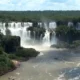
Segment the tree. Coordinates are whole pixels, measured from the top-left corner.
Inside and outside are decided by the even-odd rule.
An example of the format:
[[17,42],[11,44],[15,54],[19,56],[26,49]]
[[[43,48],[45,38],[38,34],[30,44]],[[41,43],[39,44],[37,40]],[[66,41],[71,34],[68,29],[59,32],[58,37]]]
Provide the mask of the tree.
[[80,31],[76,30],[76,28],[72,26],[73,27],[67,27],[69,26],[60,25],[62,26],[58,26],[56,29],[56,35],[60,40],[65,41],[69,43],[71,43],[75,40],[80,39],[79,34],[80,36]]

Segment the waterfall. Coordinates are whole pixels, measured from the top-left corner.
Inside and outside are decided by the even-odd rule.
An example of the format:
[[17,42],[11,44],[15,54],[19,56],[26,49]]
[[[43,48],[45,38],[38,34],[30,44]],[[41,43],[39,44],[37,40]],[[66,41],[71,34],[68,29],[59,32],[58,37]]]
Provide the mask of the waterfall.
[[0,29],[3,34],[6,35],[6,30],[5,23],[2,23],[0,24],[4,26],[0,26]]
[[51,38],[52,36],[51,41],[51,45],[56,44],[57,44],[57,40],[55,30],[57,26],[56,22],[50,22],[49,24],[49,28],[52,33],[52,34]]
[[[44,23],[45,27],[46,30],[45,35],[43,39],[43,45],[45,45],[49,46],[57,43],[56,32],[55,34],[55,29],[57,25],[56,26],[56,22],[50,22],[48,27],[46,23]],[[50,31],[52,34],[52,36],[50,36]],[[50,37],[52,37],[51,39],[50,41]]]
[[[10,30],[11,35],[10,33],[10,35],[15,36],[19,36],[21,39],[21,46],[25,47],[29,47],[30,45],[30,49],[32,47],[33,48],[35,46],[41,46],[39,45],[44,46],[48,46],[48,47],[53,44],[54,44],[58,43],[55,41],[57,41],[55,32],[56,24],[57,23],[53,22],[49,23],[49,25],[48,27],[46,23],[44,23],[44,26],[46,30],[43,38],[43,35],[40,35],[40,41],[37,41],[36,38],[36,34],[34,30],[33,34],[34,36],[35,37],[31,38],[31,32],[27,30],[31,25],[32,27],[32,23],[28,22],[24,22],[24,24],[23,22],[24,26],[21,26],[21,22],[10,22],[9,21],[8,26],[6,29],[5,24],[6,23],[0,23],[1,28],[0,26],[1,32],[5,35],[6,35],[6,31],[7,29]],[[50,41],[50,34],[52,31],[52,37]],[[41,23],[40,24],[41,26]]]
[[50,46],[50,32],[47,30],[46,29],[45,35],[43,39],[43,45],[46,46],[44,45],[49,46]]
[[49,27],[49,28],[52,33],[52,34],[51,38],[52,36],[51,41],[51,45],[56,44],[57,44],[57,40],[55,30],[57,26],[56,22],[50,22]]
[[54,30],[52,34],[51,45],[56,44],[57,44],[57,40],[55,31]]
[[[12,22],[11,25],[12,26],[7,28],[11,31],[12,36],[20,36],[21,40],[21,46],[22,46],[27,43],[28,40],[29,42],[30,38],[30,31],[27,30],[27,29],[29,26],[28,27],[29,23],[28,22],[28,26],[27,23],[25,23],[24,27],[22,27],[20,22],[16,23]],[[31,24],[30,23],[30,25],[31,25]],[[15,25],[15,26],[14,27],[14,25]]]
[[73,22],[68,22],[68,25],[69,27],[74,25]]
[[34,32],[34,37],[33,40],[34,38],[33,43],[34,43],[36,38],[36,34],[34,30],[33,34]]
[[55,29],[57,26],[56,22],[50,22],[49,25],[50,30],[51,29]]

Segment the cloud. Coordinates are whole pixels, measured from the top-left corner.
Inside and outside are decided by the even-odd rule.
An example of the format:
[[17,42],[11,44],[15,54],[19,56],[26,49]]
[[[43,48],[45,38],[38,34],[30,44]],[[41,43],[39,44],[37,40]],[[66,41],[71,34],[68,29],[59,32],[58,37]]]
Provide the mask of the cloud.
[[80,3],[79,5],[80,1],[80,0],[1,0],[0,3],[0,10],[80,10]]
[[[79,5],[80,1],[80,0],[63,0],[65,1],[61,0],[58,0],[54,1],[54,0],[49,2],[48,1],[47,6],[48,4],[47,9],[54,10],[80,10],[80,3]],[[60,1],[61,1],[61,2],[60,3]]]
[[0,3],[1,4],[7,4],[12,1],[10,0],[1,0]]

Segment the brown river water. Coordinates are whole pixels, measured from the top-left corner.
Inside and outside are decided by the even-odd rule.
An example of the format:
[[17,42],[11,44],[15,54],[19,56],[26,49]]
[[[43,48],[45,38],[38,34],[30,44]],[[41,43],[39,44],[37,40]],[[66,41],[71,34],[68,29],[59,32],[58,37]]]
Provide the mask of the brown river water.
[[42,50],[40,55],[35,58],[28,60],[30,61],[23,62],[22,61],[21,66],[12,72],[10,72],[0,77],[0,80],[12,80],[12,79],[8,79],[10,78],[14,78],[13,79],[14,80],[80,80],[80,55],[79,53],[75,53],[72,51],[65,50],[59,49],[48,49],[46,50]]

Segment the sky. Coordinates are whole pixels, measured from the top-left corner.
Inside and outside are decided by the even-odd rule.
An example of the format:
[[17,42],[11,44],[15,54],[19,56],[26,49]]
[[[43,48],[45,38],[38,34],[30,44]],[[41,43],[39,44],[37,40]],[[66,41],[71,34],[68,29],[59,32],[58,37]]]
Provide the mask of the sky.
[[0,10],[5,10],[16,11],[20,11],[33,10],[31,11],[38,10],[80,10],[80,0],[0,0]]

